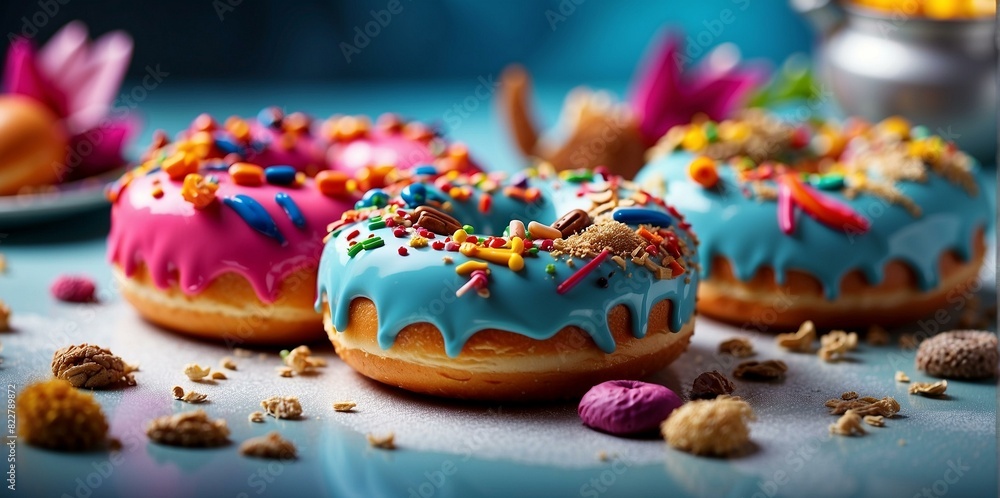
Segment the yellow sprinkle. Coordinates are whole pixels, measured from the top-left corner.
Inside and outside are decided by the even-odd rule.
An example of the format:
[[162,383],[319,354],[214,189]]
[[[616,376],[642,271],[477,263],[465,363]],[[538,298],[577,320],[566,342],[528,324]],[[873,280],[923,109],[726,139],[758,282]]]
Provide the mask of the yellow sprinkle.
[[461,244],[467,240],[468,234],[464,229],[457,229],[454,233],[452,238],[456,243]]
[[456,273],[462,275],[466,275],[470,274],[474,271],[479,270],[488,270],[488,265],[486,262],[478,261],[468,261],[461,264],[456,267]]

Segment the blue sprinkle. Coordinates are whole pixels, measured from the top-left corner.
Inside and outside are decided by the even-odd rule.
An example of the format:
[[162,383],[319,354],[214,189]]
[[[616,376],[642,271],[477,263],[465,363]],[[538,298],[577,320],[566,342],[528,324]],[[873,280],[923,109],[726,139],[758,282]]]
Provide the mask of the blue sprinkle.
[[267,107],[258,112],[257,119],[261,125],[269,127],[279,127],[281,123],[281,119],[280,110],[274,107]]
[[283,192],[276,193],[275,199],[276,203],[281,207],[292,222],[297,228],[305,228],[306,221],[300,209],[291,197],[287,194]]
[[267,183],[275,185],[289,185],[295,183],[296,173],[294,167],[286,165],[281,165],[279,166],[270,166],[265,168],[264,172]]
[[425,204],[427,200],[427,195],[428,193],[426,187],[422,184],[417,183],[408,185],[402,189],[401,194],[402,199],[406,202],[408,207],[414,208]]
[[619,222],[631,225],[647,224],[662,227],[670,226],[673,221],[671,217],[665,213],[653,210],[640,208],[619,208],[613,212],[613,219]]
[[225,154],[233,153],[242,154],[242,145],[235,141],[229,133],[225,132],[217,132],[213,135],[215,146],[218,148]]
[[230,167],[230,165],[220,161],[221,162],[216,162],[203,167],[207,171],[218,171],[216,172],[227,171]]
[[146,172],[146,175],[151,175],[160,171],[163,168],[159,165],[156,166]]
[[238,194],[232,197],[227,197],[223,198],[224,204],[234,210],[250,227],[266,236],[273,238],[284,246],[285,241],[274,221],[265,208],[252,198],[242,194]]
[[363,195],[361,200],[356,203],[356,208],[371,207],[383,207],[387,205],[389,200],[389,195],[382,189],[375,188],[369,190]]
[[422,164],[414,167],[413,174],[418,175],[432,175],[432,176],[437,174],[437,170],[435,166],[427,164]]

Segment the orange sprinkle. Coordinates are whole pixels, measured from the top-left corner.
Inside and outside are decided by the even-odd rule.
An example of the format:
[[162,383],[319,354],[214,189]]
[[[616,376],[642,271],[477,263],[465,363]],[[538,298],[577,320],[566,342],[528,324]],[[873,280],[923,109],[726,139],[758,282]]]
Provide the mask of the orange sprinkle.
[[705,188],[712,188],[716,186],[719,180],[716,164],[714,160],[706,156],[697,156],[691,163],[689,167],[689,174],[693,180]]
[[686,271],[684,267],[679,263],[675,259],[667,265],[671,270],[673,278],[682,274]]
[[350,191],[348,183],[349,179],[347,174],[341,171],[325,170],[318,173],[315,178],[317,186],[324,195],[331,197],[344,197],[348,195]]
[[637,234],[641,237],[652,243],[655,247],[662,243],[663,239],[660,235],[653,233],[649,232],[645,227],[641,227],[637,230]]
[[235,139],[242,141],[248,140],[250,136],[250,125],[244,120],[234,116],[227,119],[224,126],[229,132],[233,134]]
[[198,167],[198,162],[196,158],[184,152],[179,151],[163,160],[162,165],[163,171],[167,173],[170,178],[177,181],[182,180],[187,174],[196,172]]
[[467,200],[471,197],[471,192],[468,188],[462,187],[452,187],[449,191],[449,196],[458,201],[463,202]]
[[228,171],[234,183],[243,186],[259,186],[263,184],[264,180],[264,170],[260,166],[250,163],[242,162],[238,162],[231,165]]
[[194,205],[196,209],[204,209],[213,203],[216,198],[215,194],[218,188],[218,184],[206,181],[202,175],[195,173],[191,173],[185,177],[181,191],[182,197],[188,202]]
[[151,191],[152,196],[157,199],[162,198],[164,194],[163,189],[159,186],[154,186]]

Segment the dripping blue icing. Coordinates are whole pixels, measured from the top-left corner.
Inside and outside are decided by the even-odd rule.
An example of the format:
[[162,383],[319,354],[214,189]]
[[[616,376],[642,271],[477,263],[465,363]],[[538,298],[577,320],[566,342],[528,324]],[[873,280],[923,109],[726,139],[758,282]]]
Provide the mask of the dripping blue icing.
[[275,201],[283,210],[292,222],[297,228],[304,228],[306,223],[305,217],[293,198],[286,193],[280,192],[275,195]]
[[926,182],[898,182],[899,189],[922,207],[922,216],[915,217],[902,207],[865,193],[849,200],[840,192],[823,192],[850,206],[873,223],[868,233],[849,235],[829,228],[801,212],[796,213],[796,232],[786,236],[778,227],[775,202],[760,201],[744,196],[732,167],[720,167],[720,188],[706,190],[690,179],[686,171],[694,156],[683,151],[663,157],[645,166],[635,180],[641,185],[662,179],[666,188],[665,199],[684,214],[701,243],[702,277],[708,277],[714,255],[729,259],[736,277],[744,281],[751,279],[762,267],[771,266],[779,284],[786,283],[788,270],[802,270],[815,276],[822,284],[826,298],[832,300],[838,298],[842,279],[853,270],[860,270],[872,285],[883,281],[885,265],[893,260],[903,262],[911,268],[922,290],[931,290],[940,284],[939,259],[942,253],[952,250],[965,261],[972,256],[975,231],[985,228],[989,211],[986,196],[982,191],[972,197],[960,186],[929,170]]
[[[613,352],[616,346],[606,316],[616,306],[623,305],[630,311],[633,335],[641,338],[647,334],[647,319],[653,306],[666,298],[672,304],[668,327],[676,333],[693,318],[698,275],[691,269],[687,275],[669,280],[657,280],[647,271],[629,263],[629,270],[624,272],[608,259],[568,295],[557,295],[555,286],[577,270],[555,261],[548,252],[540,252],[538,257],[525,257],[525,269],[516,272],[491,264],[490,297],[466,296],[458,299],[454,293],[468,279],[455,273],[455,266],[470,259],[456,252],[435,251],[429,247],[418,249],[408,247],[409,237],[395,238],[389,229],[368,230],[365,223],[354,224],[362,239],[373,232],[385,239],[386,247],[363,252],[352,258],[347,255],[348,242],[343,235],[331,239],[324,248],[319,270],[317,310],[321,310],[324,298],[328,303],[334,328],[342,331],[348,326],[350,302],[361,297],[372,299],[378,312],[378,341],[381,348],[389,350],[402,328],[426,321],[442,331],[447,355],[457,356],[471,336],[483,329],[498,328],[539,340],[550,338],[566,326],[576,326],[587,332],[604,352]],[[532,185],[542,190],[542,199],[538,203],[527,204],[498,193],[493,194],[493,207],[487,215],[477,209],[481,192],[475,189],[472,197],[465,201],[451,200],[456,218],[475,227],[480,234],[498,234],[514,219],[550,223],[570,209],[589,209],[590,200],[576,197],[576,187],[566,184],[553,188],[554,182],[532,179]],[[451,197],[427,182],[427,196]],[[608,288],[598,287],[596,280],[613,272]],[[556,262],[557,274],[546,274],[545,265]],[[410,250],[407,257],[397,256],[397,248],[405,246]],[[444,256],[451,256],[455,263],[448,265],[441,263]],[[694,255],[686,267],[693,268],[698,258]]]
[[223,198],[223,203],[235,211],[250,227],[266,236],[271,238],[284,245],[286,241],[272,218],[265,208],[252,198],[242,194]]

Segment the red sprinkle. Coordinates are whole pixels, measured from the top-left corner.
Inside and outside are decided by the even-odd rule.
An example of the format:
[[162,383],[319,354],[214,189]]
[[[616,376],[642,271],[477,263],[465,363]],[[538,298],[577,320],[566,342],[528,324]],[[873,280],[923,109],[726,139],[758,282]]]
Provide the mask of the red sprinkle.
[[551,251],[554,245],[551,239],[545,239],[540,242],[540,244],[539,249],[543,251]]
[[356,237],[361,233],[358,229],[355,229],[347,235],[346,240],[351,240]]
[[484,194],[480,197],[479,206],[479,211],[484,214],[488,214],[490,212],[492,205],[492,197],[488,194]]
[[431,245],[434,250],[441,250],[445,249],[445,243],[441,241],[433,241]]
[[401,238],[406,236],[406,230],[402,227],[395,227],[393,231],[393,235],[396,237]]
[[394,218],[387,218],[389,219],[385,219],[386,226],[392,228],[390,227],[395,227],[397,224]]
[[651,254],[655,256],[656,255],[658,255],[659,251],[656,246],[652,245],[649,245],[645,248],[646,252]]
[[447,242],[444,247],[446,251],[454,252],[458,252],[460,245],[454,242]]
[[89,277],[81,276],[64,275],[57,278],[50,287],[50,291],[55,299],[66,302],[81,303],[96,302],[95,292],[96,287],[93,281]]
[[494,248],[502,248],[506,243],[504,239],[500,238],[491,238],[493,239],[488,242],[489,247]]
[[405,248],[407,247],[400,246],[398,249],[398,254],[401,256],[407,256],[408,254],[408,250]]
[[466,240],[467,242],[475,244],[478,243],[478,238],[475,236],[470,236],[472,235],[468,236]]

